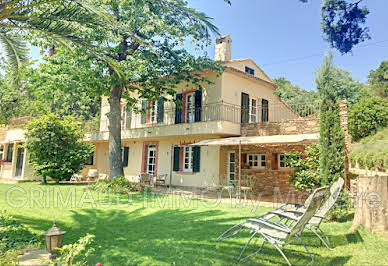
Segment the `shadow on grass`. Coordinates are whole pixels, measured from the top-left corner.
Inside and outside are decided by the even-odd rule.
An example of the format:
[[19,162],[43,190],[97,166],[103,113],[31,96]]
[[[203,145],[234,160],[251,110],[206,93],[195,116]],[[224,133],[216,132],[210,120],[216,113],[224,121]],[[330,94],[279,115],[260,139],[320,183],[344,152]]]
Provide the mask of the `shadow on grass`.
[[[150,209],[142,207],[134,209],[79,209],[71,210],[71,222],[58,224],[66,232],[64,244],[73,243],[88,232],[96,236],[93,245],[95,250],[88,259],[89,264],[100,262],[104,265],[161,264],[234,264],[249,236],[249,231],[243,233],[237,237],[230,238],[219,243],[215,242],[216,238],[229,227],[249,217],[228,217],[224,211],[217,209]],[[283,257],[271,246],[267,243],[262,252],[246,261],[247,264],[284,264]],[[306,264],[310,262],[310,258],[299,243],[282,248],[292,264]],[[36,219],[22,216],[15,217],[33,229],[45,231],[52,226],[52,220]],[[313,254],[316,260],[324,264],[343,264],[350,260],[350,256],[343,256],[332,258],[322,257],[314,252]],[[305,232],[302,238],[308,246],[318,240],[313,234]],[[259,246],[252,244],[247,252],[254,252]],[[346,236],[341,236],[345,246],[348,240]],[[141,201],[143,196],[137,195],[134,200]]]

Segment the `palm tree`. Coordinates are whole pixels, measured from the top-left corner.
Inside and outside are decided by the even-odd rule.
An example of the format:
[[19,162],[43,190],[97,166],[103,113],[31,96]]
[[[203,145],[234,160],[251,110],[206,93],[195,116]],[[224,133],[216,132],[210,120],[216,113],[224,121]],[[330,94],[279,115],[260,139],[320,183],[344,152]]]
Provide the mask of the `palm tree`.
[[69,42],[74,45],[80,46],[91,45],[84,40],[77,37],[75,32],[96,25],[106,27],[111,24],[108,28],[112,28],[115,22],[112,17],[108,14],[82,0],[0,0],[0,42],[8,67],[9,76],[12,78],[13,85],[18,85],[21,68],[28,58],[28,50],[26,46],[26,42],[23,37],[29,34],[28,37],[37,36],[50,39],[51,44],[58,43],[70,47]]

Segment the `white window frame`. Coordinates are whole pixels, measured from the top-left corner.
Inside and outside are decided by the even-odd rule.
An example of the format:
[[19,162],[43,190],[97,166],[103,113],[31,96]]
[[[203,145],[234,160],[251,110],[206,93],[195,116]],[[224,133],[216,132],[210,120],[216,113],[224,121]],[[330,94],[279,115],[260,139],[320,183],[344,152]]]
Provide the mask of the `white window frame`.
[[[278,167],[282,169],[288,168],[285,163],[284,158],[285,160],[286,156],[285,154],[279,154],[278,157]],[[284,165],[285,166],[281,166],[281,162],[283,161]],[[281,156],[284,156],[283,159],[284,160],[281,160]]]
[[[257,98],[250,98],[249,101],[249,123],[256,123],[258,122],[259,112],[258,114],[259,106],[259,99]],[[254,101],[257,103],[253,104],[253,102]]]
[[150,111],[150,123],[157,123],[158,111],[158,101],[152,101],[154,102],[150,102],[151,108],[149,109]]
[[[183,149],[183,172],[193,173],[193,164],[194,156],[193,147],[191,146],[184,146]],[[188,153],[188,157],[187,155],[186,153]],[[187,162],[186,164],[186,160],[187,158]]]
[[[152,175],[153,176],[155,175],[156,163],[156,145],[148,145],[147,152],[147,160],[146,171],[147,173]],[[151,150],[154,151],[153,163],[154,164],[150,164],[150,152]],[[150,170],[150,166],[151,166],[153,165],[153,174]]]
[[[228,167],[227,169],[228,183],[235,183],[236,181],[236,152],[233,151],[228,153]],[[231,162],[231,154],[234,154],[234,162]],[[231,180],[231,174],[235,175],[234,176],[234,180]],[[233,164],[233,167],[230,166]],[[232,170],[233,168],[233,172]]]
[[[247,163],[250,167],[255,168],[266,168],[266,158],[266,154],[247,154]],[[262,166],[262,162],[264,162],[265,164],[265,166]],[[257,160],[253,158],[257,155]],[[253,165],[256,163],[254,162],[257,162],[257,166]],[[262,156],[264,156],[264,161],[262,157]],[[252,158],[253,159],[250,159],[250,155]],[[252,161],[252,165],[250,164]]]
[[[195,122],[195,93],[193,92],[191,93],[187,93],[185,97],[185,123],[191,123]],[[190,107],[189,105],[189,101],[188,100],[190,96],[191,97]]]

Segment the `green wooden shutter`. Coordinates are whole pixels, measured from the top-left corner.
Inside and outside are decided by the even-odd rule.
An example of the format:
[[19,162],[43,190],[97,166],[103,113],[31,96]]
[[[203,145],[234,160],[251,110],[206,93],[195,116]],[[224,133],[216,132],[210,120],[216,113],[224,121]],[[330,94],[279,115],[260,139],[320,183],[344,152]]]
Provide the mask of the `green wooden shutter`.
[[179,171],[180,151],[180,147],[174,147],[174,151],[173,166],[173,171]]
[[193,172],[200,172],[200,146],[194,146],[193,149]]
[[242,93],[241,96],[241,123],[248,123],[249,121],[249,95],[245,93]]
[[158,103],[157,106],[157,121],[158,123],[162,123],[163,122],[164,114],[164,102],[163,97],[159,97]]
[[202,91],[198,90],[196,91],[195,92],[195,122],[197,122],[201,121],[202,105]]
[[123,167],[127,167],[128,166],[129,152],[129,147],[124,147],[123,154]]
[[[180,124],[182,120],[182,106],[176,106],[175,115],[175,124]],[[177,102],[181,102],[182,104],[182,94],[180,93],[181,94],[176,94],[176,100]]]
[[141,115],[141,123],[144,124],[148,121],[145,120],[147,119],[146,116],[147,106],[147,102],[146,100],[142,100]]

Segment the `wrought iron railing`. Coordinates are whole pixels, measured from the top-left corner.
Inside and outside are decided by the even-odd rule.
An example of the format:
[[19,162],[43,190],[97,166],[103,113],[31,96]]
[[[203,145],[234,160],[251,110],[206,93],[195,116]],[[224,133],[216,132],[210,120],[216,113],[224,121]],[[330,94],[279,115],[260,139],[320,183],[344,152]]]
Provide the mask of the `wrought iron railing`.
[[214,103],[201,106],[202,107],[182,108],[165,108],[161,114],[154,110],[150,109],[142,113],[126,113],[122,120],[122,129],[130,129],[143,128],[155,126],[162,126],[178,124],[182,124],[215,121],[226,121],[236,123],[241,123],[241,108],[235,105],[224,103]]

